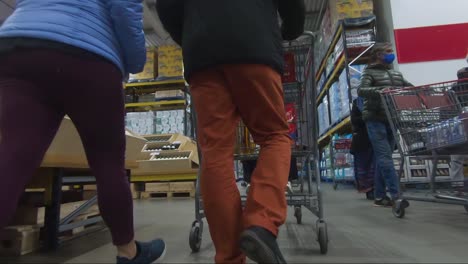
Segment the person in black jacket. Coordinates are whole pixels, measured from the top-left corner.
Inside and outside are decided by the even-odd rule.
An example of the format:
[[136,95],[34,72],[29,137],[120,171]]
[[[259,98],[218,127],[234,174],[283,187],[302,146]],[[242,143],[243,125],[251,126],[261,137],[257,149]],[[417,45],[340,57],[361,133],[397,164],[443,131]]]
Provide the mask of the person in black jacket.
[[[291,159],[291,140],[286,116],[281,78],[283,70],[282,40],[294,40],[304,32],[305,6],[303,0],[157,0],[156,6],[161,22],[176,43],[182,46],[184,59],[185,76],[191,87],[192,96],[197,113],[198,141],[202,153],[201,188],[205,212],[216,251],[215,262],[220,263],[245,263],[245,255],[256,262],[265,263],[286,263],[276,241],[279,227],[285,222],[287,210],[285,194]],[[246,206],[243,211],[239,192],[235,180],[233,162],[236,128],[240,118],[246,124],[255,141],[261,148],[257,166],[253,174]],[[282,20],[280,27],[278,12]]]
[[374,200],[374,194],[373,196],[374,188],[375,166],[375,159],[371,143],[368,136],[366,125],[362,117],[362,98],[358,98],[353,101],[351,113],[351,120],[353,135],[351,149],[351,153],[354,157],[355,169],[355,175],[358,192],[366,194],[366,198],[370,200]]

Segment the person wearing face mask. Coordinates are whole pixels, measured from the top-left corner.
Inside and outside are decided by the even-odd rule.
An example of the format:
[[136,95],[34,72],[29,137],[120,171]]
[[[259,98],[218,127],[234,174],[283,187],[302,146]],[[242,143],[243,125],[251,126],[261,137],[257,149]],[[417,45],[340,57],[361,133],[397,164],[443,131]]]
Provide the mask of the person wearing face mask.
[[[368,66],[361,77],[361,86],[358,93],[364,100],[364,105],[362,115],[366,125],[370,141],[375,155],[376,163],[374,190],[374,205],[381,207],[390,207],[394,205],[394,201],[399,200],[399,182],[393,161],[392,155],[395,148],[395,142],[393,134],[386,115],[380,95],[381,91],[388,88],[400,88],[412,86],[403,76],[401,72],[395,70],[391,67],[396,57],[393,49],[391,43],[377,43],[373,48],[370,54],[370,61]],[[388,189],[390,197],[387,196],[386,189]],[[406,202],[403,206],[408,206]]]

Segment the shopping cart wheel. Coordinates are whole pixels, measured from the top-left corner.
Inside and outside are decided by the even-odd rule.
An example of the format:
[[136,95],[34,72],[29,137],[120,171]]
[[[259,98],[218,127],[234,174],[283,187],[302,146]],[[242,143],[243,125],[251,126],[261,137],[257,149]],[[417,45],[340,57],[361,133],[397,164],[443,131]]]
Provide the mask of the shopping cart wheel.
[[392,211],[395,217],[400,218],[404,218],[405,214],[405,210],[404,208],[398,209],[393,208]]
[[195,221],[192,225],[192,226],[189,237],[189,243],[190,247],[194,253],[199,252],[201,245],[202,239],[202,235],[200,225],[201,224],[197,221]]
[[297,221],[297,224],[300,224],[298,225],[302,224],[302,208],[300,206],[296,206],[295,208],[295,212],[294,215]]
[[403,199],[396,201],[394,207],[393,205],[392,211],[395,217],[400,218],[404,218],[405,214],[405,211],[408,206],[409,208],[409,203],[407,200]]
[[324,221],[320,221],[317,225],[317,232],[318,240],[320,247],[320,251],[322,255],[323,255],[327,254],[328,250],[328,243],[329,241],[328,236],[328,232],[326,223]]

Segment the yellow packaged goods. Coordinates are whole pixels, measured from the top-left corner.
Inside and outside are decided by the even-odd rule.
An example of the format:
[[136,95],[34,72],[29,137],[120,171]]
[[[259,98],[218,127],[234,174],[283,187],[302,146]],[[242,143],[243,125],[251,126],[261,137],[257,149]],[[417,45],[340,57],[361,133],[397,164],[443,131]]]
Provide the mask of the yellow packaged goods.
[[183,59],[182,50],[178,46],[172,45],[167,45],[165,46],[160,46],[158,49],[158,60],[159,64],[158,66],[159,78],[166,78],[183,77]]
[[332,17],[338,20],[349,18],[354,18],[365,17],[373,15],[373,0],[331,0],[331,7]]
[[150,80],[154,79],[158,77],[158,54],[156,50],[152,49],[151,49],[147,51],[146,62],[144,69],[141,73],[136,74],[132,74],[130,75],[130,79],[137,80]]

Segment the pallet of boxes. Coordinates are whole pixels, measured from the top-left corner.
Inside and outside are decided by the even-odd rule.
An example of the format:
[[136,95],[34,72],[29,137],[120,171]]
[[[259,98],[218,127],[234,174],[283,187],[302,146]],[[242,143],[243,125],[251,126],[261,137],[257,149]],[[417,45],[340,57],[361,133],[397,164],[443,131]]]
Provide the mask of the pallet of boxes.
[[181,48],[175,45],[164,45],[157,48],[151,48],[147,50],[146,63],[144,67],[143,71],[137,74],[130,74],[130,82],[141,82],[157,80],[172,79],[183,79],[183,57]]
[[152,135],[144,136],[148,141],[142,151],[139,166],[132,174],[132,182],[134,182],[140,199],[159,198],[186,197],[194,197],[195,191],[195,182],[199,167],[199,162],[196,142],[189,138],[180,134],[164,134],[160,135]]
[[[59,167],[76,170],[78,176],[89,170],[88,162],[78,132],[69,118],[65,117],[57,134],[47,152],[42,163],[21,197],[15,214],[8,227],[0,231],[0,256],[19,256],[34,252],[39,249],[44,229],[47,199],[51,196],[51,191],[48,187],[53,175],[54,168]],[[73,183],[73,185],[62,185],[60,212],[61,221],[97,195],[97,186],[86,183]],[[62,240],[68,240],[84,234],[104,228],[104,224],[100,218],[100,212],[97,204],[91,205],[72,218],[70,223],[93,219],[92,224],[85,225],[61,232],[58,237]],[[126,167],[137,167],[137,159],[141,152],[146,140],[126,131]]]

